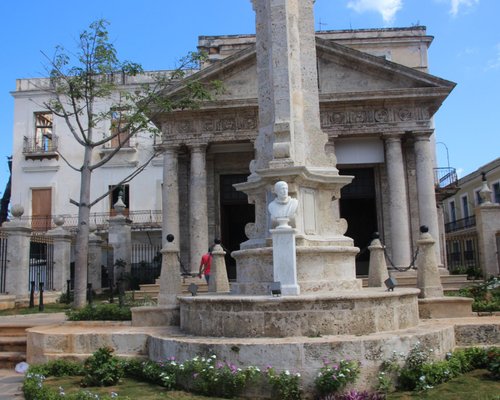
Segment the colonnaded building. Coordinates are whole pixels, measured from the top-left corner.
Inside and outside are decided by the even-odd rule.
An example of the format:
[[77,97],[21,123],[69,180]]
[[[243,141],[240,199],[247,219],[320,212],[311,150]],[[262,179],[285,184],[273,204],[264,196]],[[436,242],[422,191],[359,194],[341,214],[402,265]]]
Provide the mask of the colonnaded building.
[[[428,73],[428,49],[433,39],[423,27],[405,28],[323,31],[316,34],[318,82],[320,98],[321,128],[328,134],[330,151],[335,154],[339,173],[356,177],[351,184],[343,188],[338,208],[341,216],[348,221],[348,234],[362,250],[357,259],[357,274],[367,274],[369,253],[365,250],[374,231],[379,231],[393,264],[402,267],[409,265],[414,253],[420,224],[428,225],[432,234],[440,237],[439,255],[444,264],[442,217],[435,198],[440,186],[436,177],[434,115],[456,84]],[[244,193],[234,190],[233,184],[245,181],[250,171],[259,124],[256,49],[255,35],[200,36],[198,48],[208,53],[209,58],[197,73],[200,79],[223,81],[224,92],[195,110],[180,110],[159,116],[153,121],[162,131],[162,137],[138,135],[119,151],[112,161],[93,173],[92,198],[111,188],[149,156],[154,146],[161,146],[166,151],[146,168],[144,172],[121,189],[132,225],[134,241],[161,244],[163,227],[179,239],[182,264],[196,271],[201,256],[216,237],[220,237],[225,248],[230,251],[238,249],[241,242],[246,241],[245,226],[254,220],[254,207]],[[15,99],[12,202],[23,205],[35,229],[42,230],[51,228],[50,216],[66,214],[66,226],[75,225],[77,209],[68,201],[79,197],[79,175],[68,167],[60,155],[73,160],[82,159],[82,153],[63,120],[51,114],[41,106],[47,97],[43,79],[19,79],[13,95]],[[115,192],[92,208],[92,217],[104,239],[107,234],[106,222],[119,193]],[[121,85],[131,90],[148,77],[117,76]],[[181,80],[173,85],[165,96],[175,96],[185,88]],[[238,273],[234,260],[227,255],[229,277],[234,279]],[[114,149],[112,141],[94,154],[96,160]],[[106,122],[100,128],[104,134],[112,132],[112,123]]]

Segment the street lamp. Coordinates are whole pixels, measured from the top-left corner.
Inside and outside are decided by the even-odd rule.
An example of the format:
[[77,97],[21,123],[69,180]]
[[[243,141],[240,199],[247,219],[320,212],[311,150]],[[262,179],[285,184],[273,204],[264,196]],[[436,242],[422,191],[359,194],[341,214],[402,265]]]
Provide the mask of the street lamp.
[[449,153],[447,145],[443,142],[436,142],[436,144],[441,144],[445,147],[447,160],[447,167],[450,168],[449,155]]

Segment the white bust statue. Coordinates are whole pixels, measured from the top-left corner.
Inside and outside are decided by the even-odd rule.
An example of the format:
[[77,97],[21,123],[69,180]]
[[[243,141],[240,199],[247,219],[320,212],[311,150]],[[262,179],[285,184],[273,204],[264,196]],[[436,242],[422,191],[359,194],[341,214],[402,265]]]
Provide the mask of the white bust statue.
[[288,224],[289,220],[293,218],[296,212],[298,205],[298,200],[290,197],[288,194],[288,184],[284,181],[278,181],[274,186],[274,191],[277,197],[269,204],[268,209],[270,213],[272,221],[278,223],[277,228],[287,228],[291,227]]

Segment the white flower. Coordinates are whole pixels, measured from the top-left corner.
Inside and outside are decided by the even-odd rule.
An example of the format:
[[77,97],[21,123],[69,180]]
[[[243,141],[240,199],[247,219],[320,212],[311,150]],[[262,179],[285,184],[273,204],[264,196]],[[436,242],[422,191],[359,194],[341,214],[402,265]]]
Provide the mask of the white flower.
[[296,375],[295,373],[296,377],[300,377],[301,376],[300,373],[296,373]]
[[291,374],[290,373],[287,369],[285,372],[285,376],[286,374],[287,376]]

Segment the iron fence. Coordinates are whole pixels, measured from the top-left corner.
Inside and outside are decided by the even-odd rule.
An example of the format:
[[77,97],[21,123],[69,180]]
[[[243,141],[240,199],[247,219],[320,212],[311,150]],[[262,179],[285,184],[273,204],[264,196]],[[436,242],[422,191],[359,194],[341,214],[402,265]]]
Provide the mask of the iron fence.
[[472,216],[465,218],[446,223],[445,226],[445,233],[449,233],[454,232],[465,229],[472,228],[476,226],[476,221],[475,216]]
[[446,248],[448,267],[450,272],[473,274],[472,272],[480,270],[480,259],[479,254],[477,233],[472,233],[460,235],[455,235],[446,239]]
[[8,239],[6,234],[0,231],[0,293],[6,293],[6,281],[7,261],[7,251]]
[[53,290],[53,276],[54,268],[53,247],[53,243],[52,239],[44,235],[32,234],[30,241],[29,270],[29,274],[28,289],[31,282],[35,281],[35,291],[39,291],[39,283],[43,281],[45,290]]
[[161,244],[139,243],[134,243],[132,246],[131,273],[130,285],[131,289],[139,289],[139,284],[152,284],[159,277],[161,270]]

